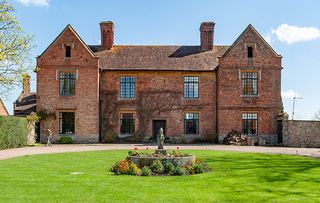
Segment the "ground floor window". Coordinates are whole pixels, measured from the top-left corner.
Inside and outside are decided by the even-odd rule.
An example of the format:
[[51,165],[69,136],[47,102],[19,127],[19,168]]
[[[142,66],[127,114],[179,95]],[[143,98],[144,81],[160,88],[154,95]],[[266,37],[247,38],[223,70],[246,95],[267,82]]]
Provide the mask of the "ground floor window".
[[73,112],[59,112],[59,133],[62,134],[74,134],[75,132],[75,113]]
[[184,134],[199,134],[199,114],[197,113],[185,113],[184,118]]
[[135,130],[135,126],[134,115],[133,113],[121,113],[120,116],[120,133],[123,134],[133,134]]
[[242,132],[246,135],[257,135],[258,129],[258,118],[257,113],[243,113],[242,116]]

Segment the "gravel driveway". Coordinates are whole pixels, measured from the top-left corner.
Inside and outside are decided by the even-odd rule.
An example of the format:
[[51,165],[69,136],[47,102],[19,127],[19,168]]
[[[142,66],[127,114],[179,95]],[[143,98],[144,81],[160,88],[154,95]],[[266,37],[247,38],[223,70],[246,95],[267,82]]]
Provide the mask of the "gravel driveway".
[[[27,155],[40,154],[46,154],[68,152],[94,151],[103,150],[119,150],[123,149],[127,150],[136,148],[140,149],[144,149],[148,148],[151,149],[155,149],[158,147],[156,145],[144,144],[74,144],[64,145],[60,144],[58,145],[54,145],[50,147],[43,146],[18,148],[10,149],[0,150],[0,160]],[[293,154],[298,155],[315,157],[320,158],[320,148],[300,148],[278,147],[247,146],[220,145],[200,144],[191,144],[189,145],[166,145],[165,148],[170,149],[175,149],[179,146],[179,149],[186,149],[209,150],[236,151],[243,152],[271,153],[276,154]]]

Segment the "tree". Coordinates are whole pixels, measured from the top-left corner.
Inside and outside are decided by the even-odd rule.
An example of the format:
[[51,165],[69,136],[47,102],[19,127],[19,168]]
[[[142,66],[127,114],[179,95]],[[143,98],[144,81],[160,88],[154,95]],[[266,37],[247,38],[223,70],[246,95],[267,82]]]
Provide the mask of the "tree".
[[27,72],[30,67],[30,53],[32,46],[32,37],[24,33],[18,21],[12,14],[16,10],[13,6],[7,3],[7,0],[0,0],[0,95],[3,94],[14,87],[21,79],[21,75],[26,72]]
[[319,120],[320,120],[320,110],[319,110],[315,113],[314,118],[314,119]]

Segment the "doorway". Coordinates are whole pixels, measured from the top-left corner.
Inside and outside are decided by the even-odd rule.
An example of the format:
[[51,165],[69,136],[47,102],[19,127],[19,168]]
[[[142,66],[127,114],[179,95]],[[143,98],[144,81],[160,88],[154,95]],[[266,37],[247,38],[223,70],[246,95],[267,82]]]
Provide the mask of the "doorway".
[[153,141],[155,142],[157,141],[157,137],[159,133],[160,128],[162,128],[165,136],[167,135],[166,130],[166,120],[153,120]]

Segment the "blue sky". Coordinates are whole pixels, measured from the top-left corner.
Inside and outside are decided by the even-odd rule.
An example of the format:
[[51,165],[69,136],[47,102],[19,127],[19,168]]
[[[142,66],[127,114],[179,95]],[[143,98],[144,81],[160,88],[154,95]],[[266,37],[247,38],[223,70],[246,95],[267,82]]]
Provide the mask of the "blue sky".
[[[284,0],[278,1],[274,0],[262,1],[246,0],[242,1],[230,0],[219,1],[207,0],[153,0],[116,0],[112,1],[104,0],[93,0],[89,1],[81,0],[8,0],[17,8],[15,14],[26,33],[34,34],[34,41],[37,47],[32,51],[32,58],[35,65],[35,57],[41,53],[54,39],[67,24],[71,24],[87,44],[99,44],[100,38],[99,22],[111,20],[115,23],[115,44],[160,44],[199,45],[199,26],[202,21],[212,21],[216,23],[215,30],[214,43],[221,45],[231,45],[248,24],[252,24],[262,36],[266,38],[277,53],[283,55],[282,88],[285,111],[292,115],[292,98],[295,94],[304,98],[296,102],[295,119],[311,119],[316,111],[320,109],[320,86],[319,82],[320,70],[320,1],[312,0],[296,1]],[[12,103],[17,97],[21,91],[21,86],[11,93],[11,97],[3,98],[8,109],[12,114]],[[32,72],[32,90],[35,91],[35,74]]]

